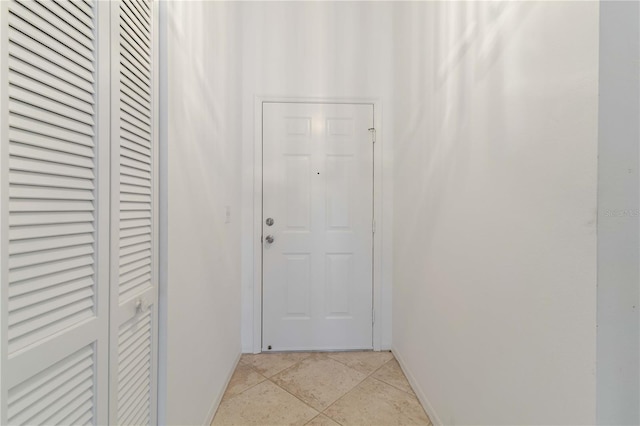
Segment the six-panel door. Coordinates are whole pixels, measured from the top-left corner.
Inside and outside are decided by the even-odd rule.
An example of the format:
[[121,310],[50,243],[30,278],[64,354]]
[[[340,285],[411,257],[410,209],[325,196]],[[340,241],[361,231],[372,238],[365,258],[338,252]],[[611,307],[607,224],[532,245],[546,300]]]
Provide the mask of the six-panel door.
[[369,129],[373,127],[373,104],[343,104],[263,103],[263,351],[372,349],[373,143]]

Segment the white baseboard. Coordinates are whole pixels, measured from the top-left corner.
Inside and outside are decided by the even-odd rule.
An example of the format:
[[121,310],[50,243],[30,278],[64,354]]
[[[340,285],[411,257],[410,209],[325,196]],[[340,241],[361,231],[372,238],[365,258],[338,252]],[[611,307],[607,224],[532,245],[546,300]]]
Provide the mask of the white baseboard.
[[434,426],[441,426],[444,424],[439,417],[412,373],[407,367],[403,357],[394,346],[391,350],[413,389],[418,399],[422,405]]
[[223,387],[218,393],[218,397],[214,400],[212,405],[210,408],[204,423],[203,422],[203,426],[210,426],[219,406],[230,381],[236,369],[240,359],[241,355],[240,352],[237,356],[232,368],[228,374]]

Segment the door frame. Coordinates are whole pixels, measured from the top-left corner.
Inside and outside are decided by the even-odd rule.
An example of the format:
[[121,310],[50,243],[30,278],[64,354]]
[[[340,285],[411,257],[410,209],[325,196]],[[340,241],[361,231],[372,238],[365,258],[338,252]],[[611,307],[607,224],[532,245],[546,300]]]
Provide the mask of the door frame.
[[383,227],[382,215],[383,211],[383,160],[382,103],[379,99],[371,98],[324,98],[273,96],[254,96],[254,133],[253,137],[254,147],[253,159],[254,165],[253,200],[253,340],[252,344],[253,353],[260,353],[262,349],[262,303],[263,299],[262,288],[262,227],[263,193],[262,189],[263,179],[262,161],[263,155],[263,104],[268,103],[332,104],[358,104],[373,105],[375,135],[373,167],[374,173],[374,200],[373,213],[375,224],[375,232],[373,236],[373,281],[372,285],[373,295],[373,351],[381,351],[382,326],[381,315],[383,249],[382,245]]

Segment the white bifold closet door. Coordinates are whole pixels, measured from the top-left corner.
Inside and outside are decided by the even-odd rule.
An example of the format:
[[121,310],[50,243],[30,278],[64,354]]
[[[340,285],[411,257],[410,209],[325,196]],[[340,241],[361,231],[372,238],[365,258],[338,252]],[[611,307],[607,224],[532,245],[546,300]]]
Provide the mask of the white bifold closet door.
[[109,262],[109,112],[108,79],[109,49],[97,42],[108,29],[108,8],[98,1],[48,1],[9,0],[0,2],[0,251],[0,402],[0,424],[103,424],[108,422],[109,290],[108,284]]
[[155,4],[146,0],[103,1],[81,0],[1,0],[0,13],[0,424],[155,424],[157,408],[157,131],[155,107],[157,97]]
[[157,77],[153,68],[155,51],[155,14],[150,1],[144,0],[111,1],[112,51],[111,74],[111,124],[111,237],[110,402],[110,421],[114,424],[155,424],[157,408],[157,301],[158,297],[157,196],[157,137],[154,107],[157,90]]

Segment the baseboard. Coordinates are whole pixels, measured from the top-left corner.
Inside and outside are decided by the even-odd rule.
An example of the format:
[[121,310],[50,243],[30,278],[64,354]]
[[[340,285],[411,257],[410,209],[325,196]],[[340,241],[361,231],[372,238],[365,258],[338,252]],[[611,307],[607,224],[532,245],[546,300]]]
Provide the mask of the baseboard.
[[241,356],[241,352],[237,356],[232,368],[228,374],[226,379],[224,385],[218,394],[218,396],[214,401],[207,415],[203,426],[209,426],[212,422],[226,390],[239,362]]
[[443,424],[439,417],[412,373],[407,367],[403,357],[395,347],[392,347],[391,350],[414,391],[418,399],[425,410],[431,421],[434,426],[442,426]]

